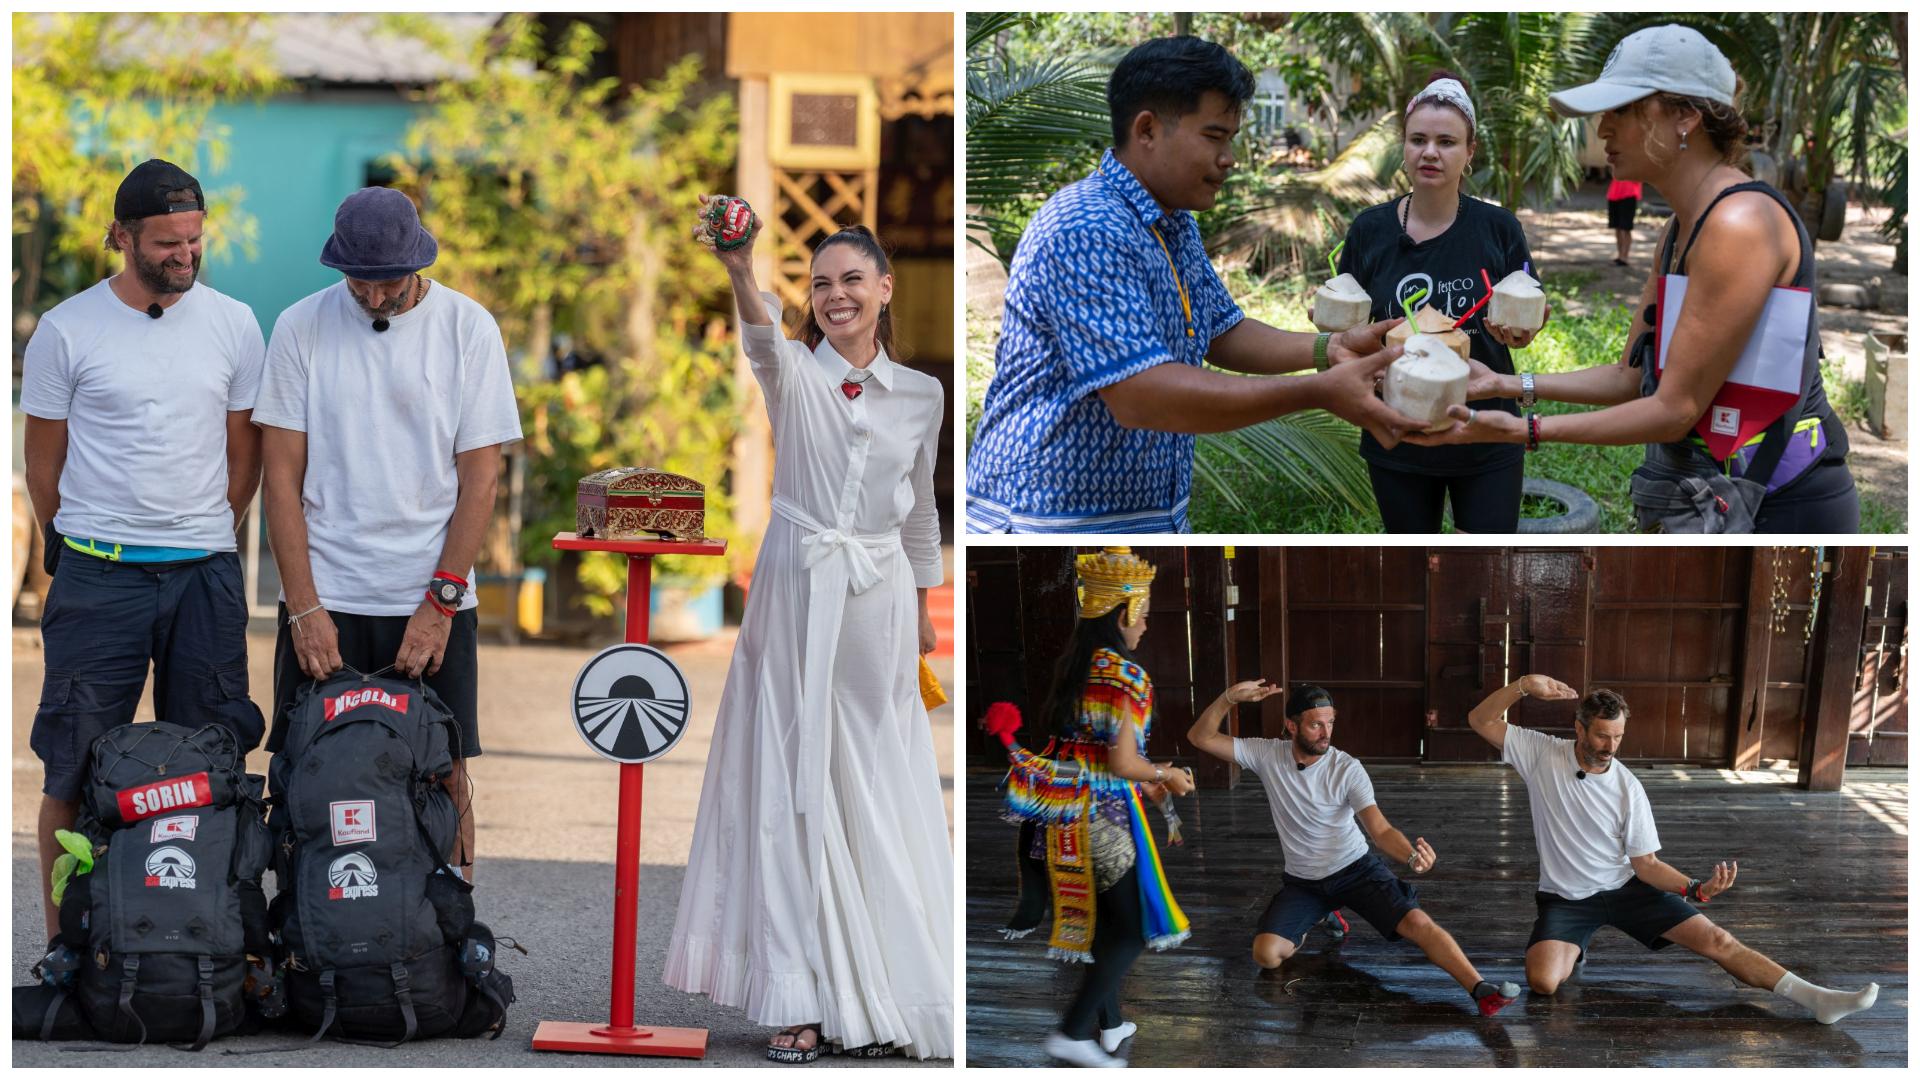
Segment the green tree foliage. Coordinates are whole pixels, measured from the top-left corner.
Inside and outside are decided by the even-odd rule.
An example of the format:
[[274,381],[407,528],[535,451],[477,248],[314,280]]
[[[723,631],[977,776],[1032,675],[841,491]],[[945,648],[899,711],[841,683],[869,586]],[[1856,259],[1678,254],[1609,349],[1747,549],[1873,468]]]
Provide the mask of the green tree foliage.
[[[228,132],[208,119],[219,101],[261,96],[282,88],[265,45],[271,16],[247,14],[70,14],[15,14],[13,18],[12,161],[16,310],[38,312],[114,270],[118,257],[101,249],[116,189],[129,169],[146,159],[159,156],[195,173],[224,166]],[[240,209],[245,193],[237,186],[208,190],[207,257],[220,258],[225,247],[236,244],[251,255],[258,225]]]
[[[529,563],[551,563],[550,536],[573,528],[577,480],[604,467],[644,464],[683,473],[707,483],[707,529],[718,536],[729,533],[731,501],[723,487],[739,406],[733,391],[734,345],[715,311],[724,280],[709,255],[689,238],[699,193],[721,190],[734,164],[737,138],[734,104],[726,95],[690,101],[700,72],[691,57],[651,84],[622,88],[617,80],[590,77],[602,40],[581,22],[547,42],[534,19],[514,14],[474,48],[466,79],[443,82],[427,92],[428,113],[408,132],[407,153],[394,161],[399,185],[423,193],[423,219],[442,245],[436,272],[448,285],[478,299],[498,318],[511,353],[523,356],[519,393],[530,461],[521,556]],[[622,559],[590,555],[579,573],[594,609],[604,614],[624,582]],[[605,355],[606,363],[548,381],[540,374],[558,332]],[[725,574],[720,559],[666,556],[658,563],[662,578],[683,583],[714,583]]]

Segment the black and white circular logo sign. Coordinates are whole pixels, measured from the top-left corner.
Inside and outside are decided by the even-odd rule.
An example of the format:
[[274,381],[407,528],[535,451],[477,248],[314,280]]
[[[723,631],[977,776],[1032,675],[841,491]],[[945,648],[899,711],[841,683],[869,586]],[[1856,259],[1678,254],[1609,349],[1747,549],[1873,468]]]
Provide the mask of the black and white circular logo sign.
[[582,668],[573,687],[572,714],[579,734],[598,755],[622,763],[643,763],[663,755],[675,746],[685,732],[689,714],[689,693],[685,677],[666,655],[647,645],[626,643],[604,649]]

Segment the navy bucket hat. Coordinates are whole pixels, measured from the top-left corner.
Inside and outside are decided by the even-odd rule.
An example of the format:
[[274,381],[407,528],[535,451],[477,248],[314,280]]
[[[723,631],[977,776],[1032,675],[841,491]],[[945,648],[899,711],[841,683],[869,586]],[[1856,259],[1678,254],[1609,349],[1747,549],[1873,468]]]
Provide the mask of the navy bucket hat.
[[432,264],[437,257],[437,242],[422,226],[412,200],[400,191],[382,187],[366,187],[348,196],[336,211],[334,231],[324,246],[318,261],[354,279],[370,281],[392,280],[418,271]]

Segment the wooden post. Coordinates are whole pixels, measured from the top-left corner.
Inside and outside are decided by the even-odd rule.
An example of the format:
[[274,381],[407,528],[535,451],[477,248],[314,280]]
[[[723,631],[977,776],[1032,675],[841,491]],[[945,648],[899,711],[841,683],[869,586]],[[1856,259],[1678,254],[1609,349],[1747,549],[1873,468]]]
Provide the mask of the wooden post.
[[1809,711],[1803,726],[1799,760],[1798,787],[1809,791],[1837,791],[1843,780],[1852,695],[1866,613],[1865,594],[1872,549],[1864,547],[1838,547],[1830,550],[1835,568],[1826,595],[1815,642],[1813,683],[1808,693]]
[[[751,558],[769,522],[773,461],[771,425],[743,349],[736,351],[735,386],[741,397],[737,408],[741,424],[733,443],[733,519],[736,538],[745,542],[744,565],[751,565]],[[740,139],[736,174],[737,192],[767,221],[773,212],[775,187],[768,151],[769,88],[766,77],[746,77],[739,79]],[[774,245],[776,230],[769,224],[755,245],[754,273],[763,288],[776,292]]]
[[[1231,626],[1226,622],[1225,596],[1226,582],[1224,552],[1220,547],[1188,548],[1190,588],[1189,603],[1193,706],[1195,718],[1230,685],[1233,677]],[[1238,779],[1238,765],[1195,751],[1180,732],[1178,741],[1182,758],[1191,755],[1198,783],[1211,788],[1231,788]],[[1239,735],[1237,709],[1231,711],[1221,729],[1230,735]]]
[[[1260,668],[1262,675],[1284,687],[1288,686],[1291,674],[1287,667],[1287,549],[1283,547],[1263,547],[1258,549],[1260,564],[1259,574]],[[1276,695],[1283,702],[1263,707],[1258,731],[1248,732],[1250,737],[1278,738],[1282,735],[1284,724],[1284,695]]]
[[1753,548],[1751,555],[1746,604],[1741,670],[1737,681],[1729,721],[1733,724],[1731,766],[1737,770],[1758,768],[1765,731],[1768,675],[1772,645],[1772,591],[1775,583],[1769,548]]

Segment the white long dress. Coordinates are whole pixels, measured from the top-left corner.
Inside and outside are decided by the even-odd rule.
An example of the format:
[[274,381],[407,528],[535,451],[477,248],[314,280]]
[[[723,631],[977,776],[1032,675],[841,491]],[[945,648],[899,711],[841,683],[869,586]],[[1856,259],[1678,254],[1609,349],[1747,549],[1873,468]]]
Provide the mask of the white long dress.
[[742,325],[746,352],[766,398],[775,443],[774,512],[759,551],[745,613],[719,709],[664,978],[668,985],[746,1010],[755,1023],[774,1026],[821,1022],[823,1040],[848,1047],[891,1043],[922,1059],[953,1054],[952,857],[929,721],[918,692],[916,587],[936,587],[943,579],[932,478],[944,405],[940,382],[879,356],[860,396],[850,401],[839,388],[852,367],[825,342],[813,350],[782,337],[776,301],[763,293],[774,326]]

